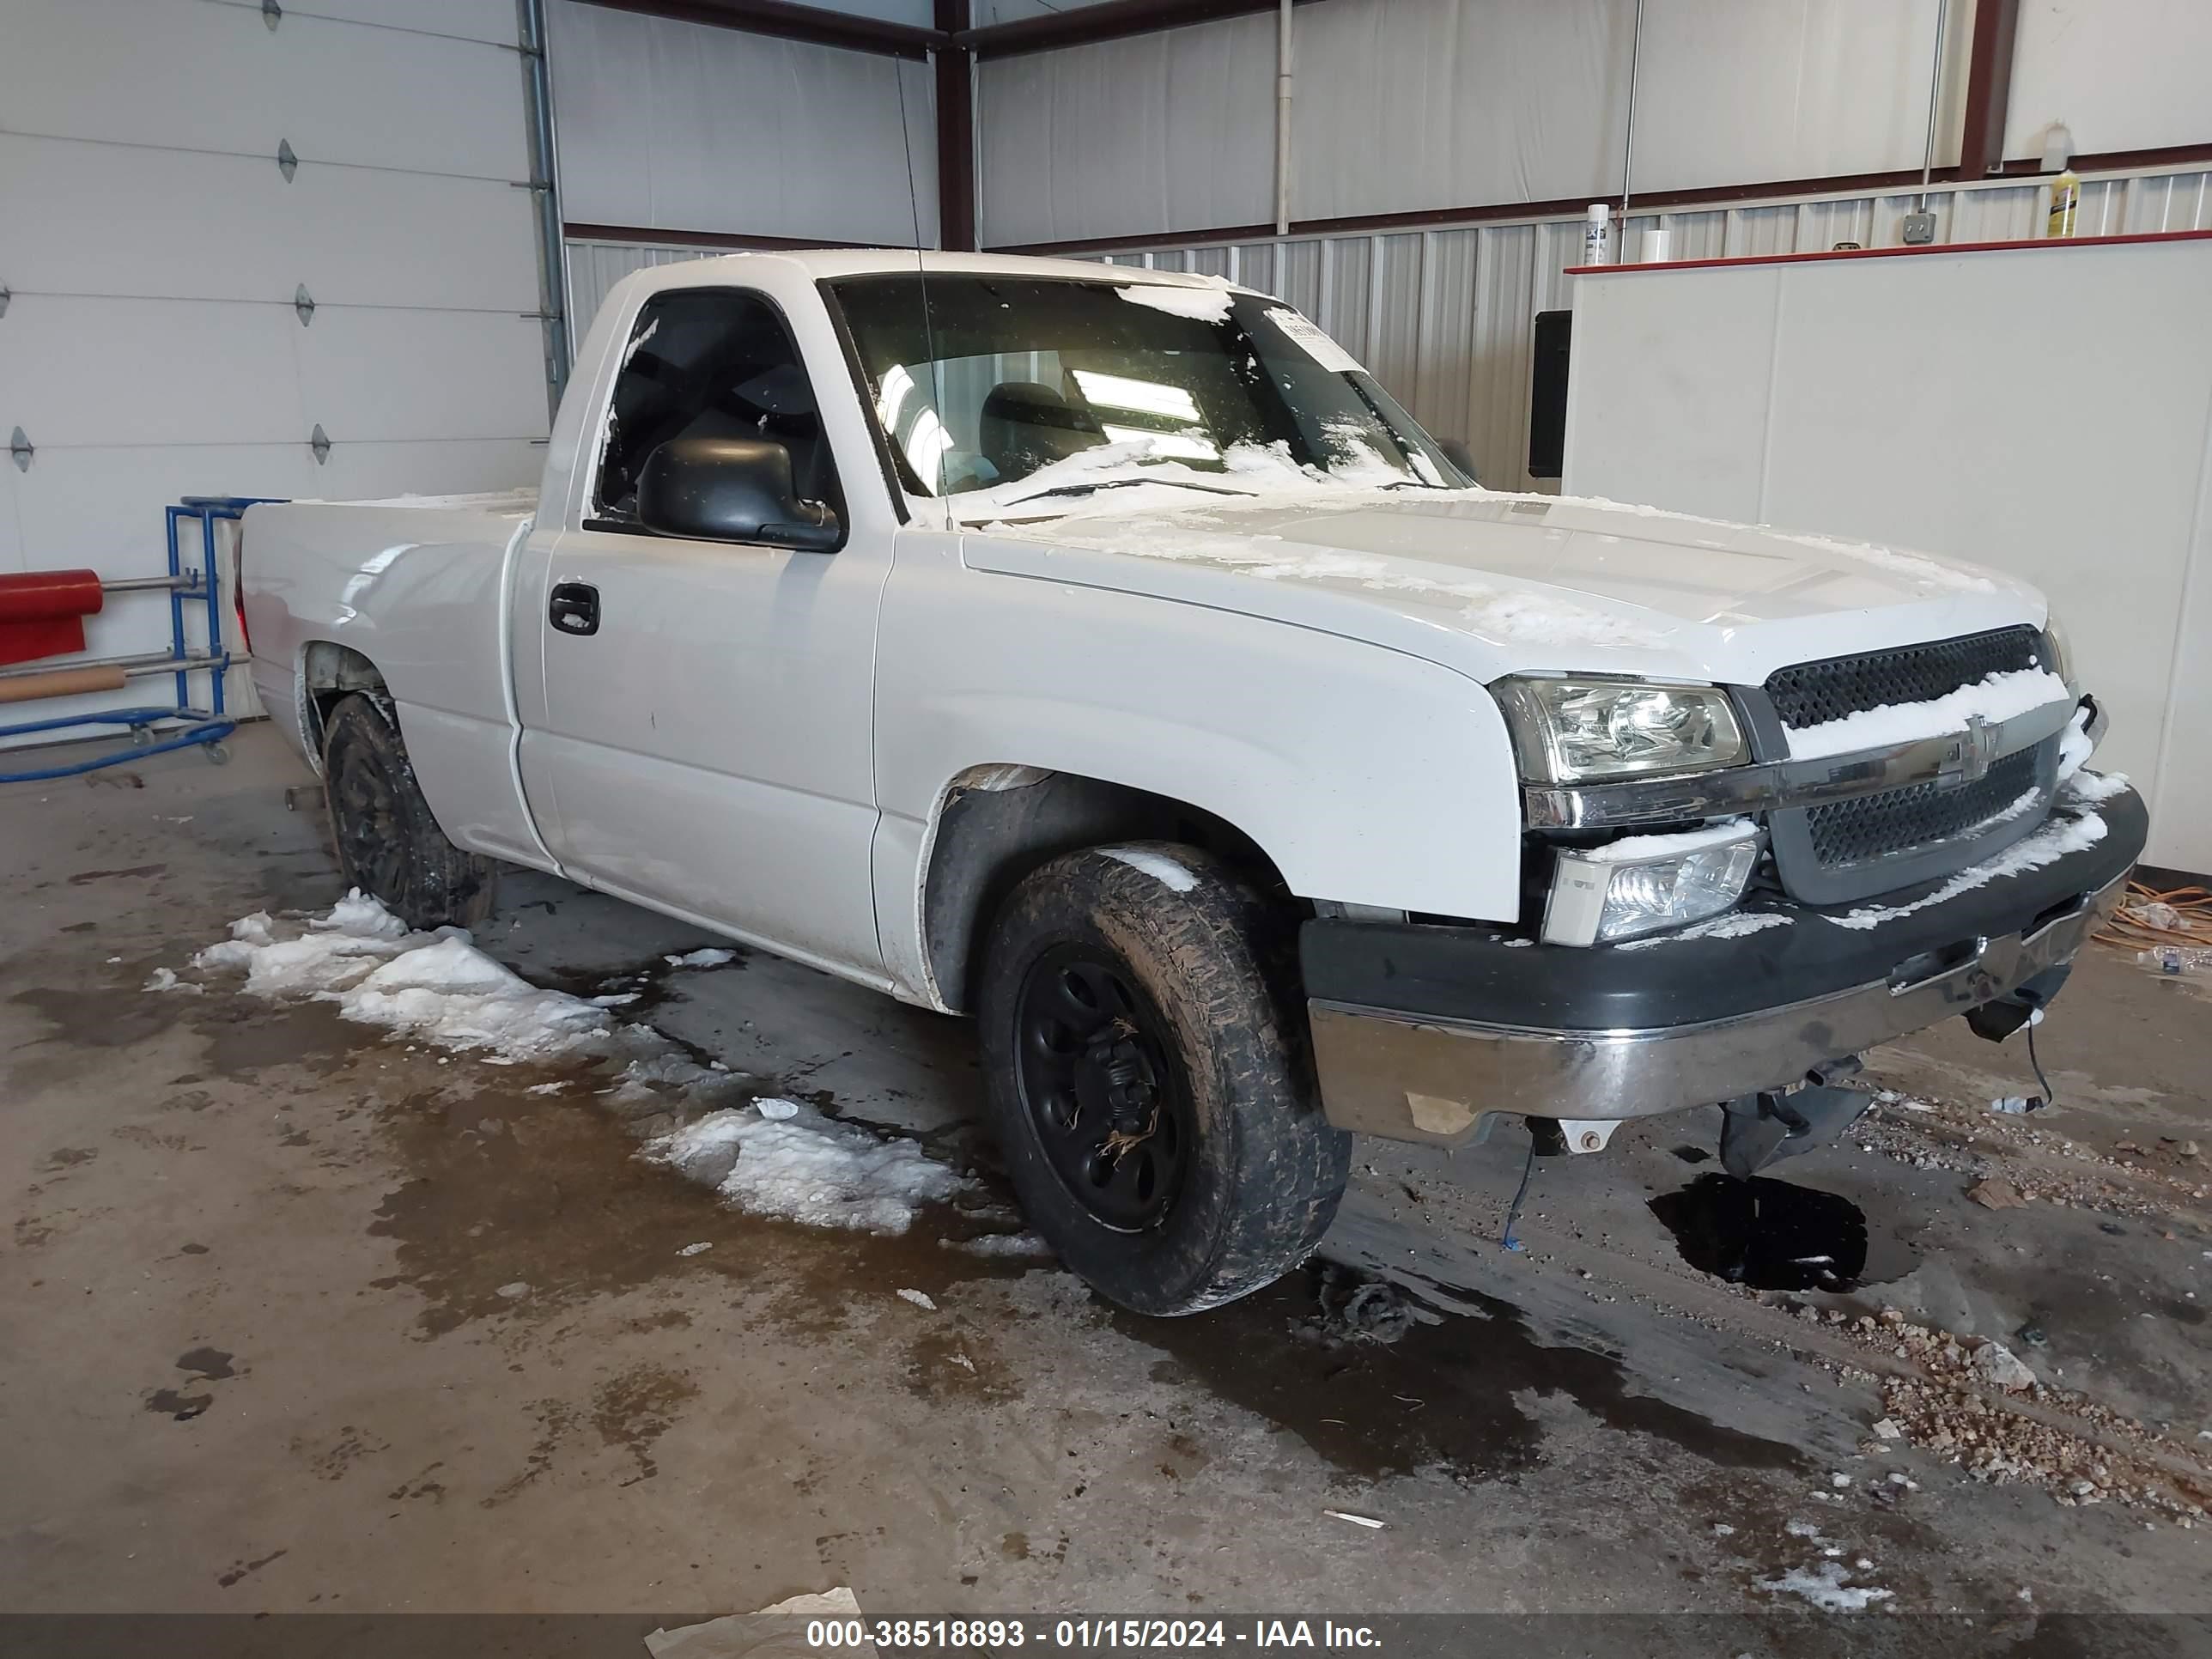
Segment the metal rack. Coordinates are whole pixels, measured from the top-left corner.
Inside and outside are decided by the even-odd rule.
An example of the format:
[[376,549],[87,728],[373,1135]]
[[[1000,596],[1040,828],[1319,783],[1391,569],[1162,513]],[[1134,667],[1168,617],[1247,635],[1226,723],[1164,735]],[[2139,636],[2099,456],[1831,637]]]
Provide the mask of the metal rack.
[[[0,773],[0,782],[36,781],[76,775],[148,756],[199,744],[217,765],[229,759],[222,741],[234,732],[237,721],[226,713],[226,672],[232,660],[225,644],[216,526],[223,520],[237,520],[248,507],[279,498],[188,496],[164,509],[168,574],[101,582],[104,595],[166,591],[170,603],[171,641],[167,651],[71,661],[66,668],[118,668],[125,680],[167,674],[173,677],[174,702],[0,725],[0,738],[93,725],[127,726],[133,746],[60,766]],[[204,605],[206,645],[195,652],[185,632],[186,605]],[[185,568],[179,533],[187,520],[198,522],[200,557],[198,569]],[[191,703],[191,675],[203,671],[209,675],[209,698],[204,708]],[[37,665],[0,671],[0,680],[32,678],[52,670]],[[157,722],[179,722],[166,732],[155,732]]]

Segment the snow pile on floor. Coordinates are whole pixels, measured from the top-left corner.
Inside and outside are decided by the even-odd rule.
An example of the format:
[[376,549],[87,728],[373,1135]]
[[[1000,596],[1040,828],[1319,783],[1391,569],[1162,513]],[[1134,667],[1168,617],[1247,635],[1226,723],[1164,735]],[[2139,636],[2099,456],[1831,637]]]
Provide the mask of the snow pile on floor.
[[1893,1600],[1894,1593],[1886,1589],[1849,1585],[1844,1582],[1851,1573],[1840,1561],[1825,1560],[1811,1567],[1795,1568],[1778,1577],[1758,1581],[1759,1588],[1772,1593],[1796,1595],[1823,1611],[1853,1613],[1864,1611],[1871,1603]]
[[605,1051],[614,1024],[606,1011],[574,996],[535,987],[476,949],[463,929],[415,933],[374,899],[356,890],[349,893],[325,915],[308,918],[296,933],[261,911],[231,923],[231,938],[194,956],[192,966],[212,971],[244,970],[246,994],[272,1000],[301,997],[335,1001],[345,1018],[392,1030],[450,1049],[486,1052],[501,1064]]
[[735,958],[735,950],[720,947],[702,947],[687,953],[666,955],[663,959],[672,967],[702,969],[724,966]]
[[[614,1085],[597,1090],[608,1106],[651,1137],[642,1154],[714,1189],[725,1201],[752,1212],[817,1225],[892,1234],[906,1232],[922,1204],[950,1200],[974,1184],[909,1140],[884,1138],[797,1102],[769,1097],[739,1108],[726,1103],[744,1085],[718,1061],[699,1062],[651,1026],[621,1022],[596,1001],[535,986],[477,949],[464,929],[413,932],[375,900],[355,890],[325,915],[280,920],[260,911],[232,923],[229,938],[196,954],[191,965],[205,973],[243,973],[246,993],[274,1000],[311,1000],[336,1002],[343,1017],[499,1065],[583,1057],[596,1062]],[[667,958],[675,968],[719,966],[734,953],[712,948]],[[161,970],[148,989],[200,989]],[[560,1084],[539,1084],[527,1092],[559,1092]],[[671,1118],[692,1120],[670,1131]]]
[[794,1102],[767,1100],[745,1108],[719,1109],[647,1145],[644,1155],[714,1188],[724,1200],[750,1212],[817,1225],[895,1235],[905,1233],[921,1204],[949,1201],[970,1186],[965,1177],[930,1158],[913,1141],[886,1140]]
[[1937,698],[1921,702],[1886,705],[1789,732],[1788,742],[1791,759],[1826,757],[1888,746],[1966,730],[1970,718],[1995,725],[2051,703],[2070,701],[2072,695],[2063,680],[2045,668],[1996,672]]
[[495,1058],[507,1063],[603,1050],[612,1025],[607,1011],[568,994],[537,988],[475,949],[466,934],[458,933],[406,950],[375,969],[339,998],[341,1012],[349,1019],[384,1026],[451,1049],[489,1050]]

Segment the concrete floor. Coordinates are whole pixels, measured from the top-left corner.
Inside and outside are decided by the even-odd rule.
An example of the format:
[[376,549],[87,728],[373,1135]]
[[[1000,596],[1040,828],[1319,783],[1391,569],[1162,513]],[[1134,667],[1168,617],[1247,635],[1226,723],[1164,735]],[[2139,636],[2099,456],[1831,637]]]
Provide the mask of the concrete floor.
[[[2023,1056],[1948,1030],[1879,1056],[1876,1082],[1934,1107],[1884,1106],[1848,1144],[1778,1168],[1796,1192],[1829,1193],[1804,1239],[1866,1217],[1870,1285],[1847,1294],[1752,1290],[1692,1266],[1650,1201],[1696,1236],[1713,1125],[1695,1115],[1628,1129],[1606,1156],[1540,1164],[1517,1256],[1494,1243],[1526,1144],[1516,1133],[1449,1158],[1365,1141],[1327,1261],[1212,1316],[1152,1323],[1115,1313],[1048,1263],[988,1261],[947,1246],[971,1224],[948,1213],[896,1240],[826,1233],[749,1218],[651,1167],[573,1075],[440,1055],[307,1006],[139,989],[253,908],[326,906],[337,893],[317,815],[284,809],[306,773],[264,728],[222,769],[183,753],[67,781],[0,787],[0,1606],[12,1610],[730,1612],[842,1583],[872,1612],[1733,1612],[1802,1605],[1762,1586],[1837,1549],[1893,1598],[1866,1613],[1967,1612],[1992,1639],[2052,1610],[2212,1611],[2203,1522],[2113,1502],[2068,1508],[2045,1482],[1973,1480],[1923,1433],[1876,1439],[1882,1395],[1928,1367],[1817,1313],[1898,1308],[1914,1322],[2007,1340],[2061,1395],[2027,1411],[2202,1502],[2212,1486],[2204,1305],[2212,1299],[2205,1083],[2212,1042],[2203,989],[2096,951],[2040,1036],[2062,1106],[2027,1122],[1990,1115],[1988,1097],[2031,1090]],[[666,974],[660,953],[706,942],[689,930],[556,882],[515,878],[483,944],[540,982],[580,986],[621,969],[647,975],[651,1022],[744,1073],[988,1169],[968,1029],[757,954],[714,972]],[[1352,1340],[1321,1317],[1328,1277],[1352,1269],[1401,1286],[1417,1322],[1395,1345]],[[2043,1200],[1990,1211],[1965,1194],[1993,1170]]]

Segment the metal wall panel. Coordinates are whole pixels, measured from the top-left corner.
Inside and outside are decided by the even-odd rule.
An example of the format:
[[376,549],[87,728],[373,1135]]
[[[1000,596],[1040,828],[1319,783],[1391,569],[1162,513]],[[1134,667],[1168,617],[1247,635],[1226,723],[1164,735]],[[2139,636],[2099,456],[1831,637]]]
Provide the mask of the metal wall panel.
[[513,180],[528,178],[527,130],[520,118],[521,79],[514,49],[291,13],[271,32],[257,8],[163,0],[10,0],[0,63],[0,104],[9,131],[161,149],[176,147],[267,157],[273,173],[279,139],[287,140],[303,164],[312,161]]
[[99,295],[270,303],[289,314],[301,284],[320,307],[353,304],[524,313],[537,309],[539,282],[530,251],[535,233],[530,193],[503,181],[304,163],[288,185],[270,161],[0,134],[0,241],[6,248],[3,277],[16,295]]
[[[546,431],[546,398],[543,376],[544,337],[535,318],[443,311],[413,313],[380,307],[338,308],[287,336],[293,353],[302,410],[325,426],[332,442],[484,440],[526,443]],[[434,403],[425,406],[422,368],[425,362],[438,365],[440,385]],[[535,483],[534,471],[516,483]]]
[[[307,0],[283,7],[286,18],[312,16],[411,31],[435,36],[456,37],[511,46],[516,40],[516,15],[513,0]],[[259,0],[217,0],[248,10],[258,18],[261,13]]]
[[[1110,262],[1218,270],[1297,306],[1343,343],[1436,435],[1468,441],[1484,483],[1506,489],[1556,489],[1554,483],[1530,480],[1525,469],[1534,314],[1570,303],[1565,269],[1582,260],[1582,220],[1555,217],[1421,231],[1133,251],[1097,256]],[[1825,251],[1839,242],[1896,246],[1917,192],[1788,199],[1632,216],[1626,245],[1638,255],[1654,228],[1668,228],[1670,261]],[[2118,173],[2085,184],[2079,234],[2212,228],[2212,172]],[[2024,240],[2041,234],[2049,203],[2045,184],[1935,186],[1928,193],[1940,242]]]
[[[269,28],[258,5],[180,0],[0,0],[0,276],[13,291],[0,334],[0,431],[21,424],[35,448],[27,471],[6,466],[0,571],[90,566],[113,578],[151,574],[164,568],[161,507],[186,493],[331,497],[497,489],[535,481],[548,424],[536,234],[530,195],[524,89],[511,0],[303,0]],[[144,652],[167,644],[165,606],[118,599],[90,627],[92,655]],[[145,684],[118,695],[37,704],[41,717],[146,701]],[[309,440],[319,423],[333,446],[319,465]],[[276,161],[280,139],[298,156],[289,180]],[[314,303],[307,322],[294,307],[302,286]]]

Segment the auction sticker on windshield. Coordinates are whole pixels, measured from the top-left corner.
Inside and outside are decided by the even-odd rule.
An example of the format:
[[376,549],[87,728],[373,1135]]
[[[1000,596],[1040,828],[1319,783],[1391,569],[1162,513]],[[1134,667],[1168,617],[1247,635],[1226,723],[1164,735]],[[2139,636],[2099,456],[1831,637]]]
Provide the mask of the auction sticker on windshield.
[[1303,315],[1287,309],[1272,309],[1267,315],[1281,331],[1324,369],[1336,373],[1361,372],[1361,365],[1328,335]]

